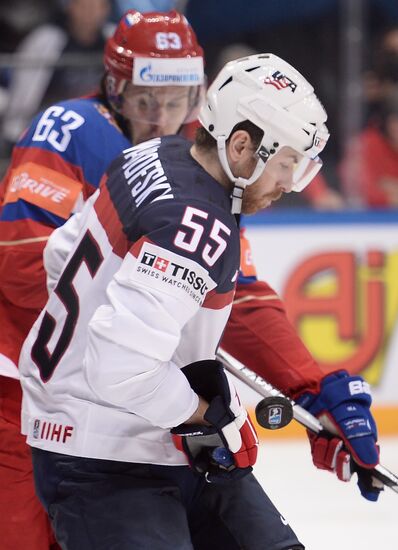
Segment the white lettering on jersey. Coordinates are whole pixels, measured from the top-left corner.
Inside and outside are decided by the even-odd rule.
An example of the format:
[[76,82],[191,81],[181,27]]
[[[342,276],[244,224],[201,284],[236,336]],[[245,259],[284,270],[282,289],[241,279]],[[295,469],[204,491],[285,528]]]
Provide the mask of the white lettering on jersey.
[[[202,210],[189,206],[187,206],[183,217],[181,221],[181,225],[188,227],[194,232],[187,239],[187,233],[179,229],[174,240],[175,246],[189,252],[195,252],[201,241],[204,230],[201,220],[208,218],[208,213]],[[204,246],[202,253],[202,257],[209,266],[213,266],[223,253],[227,246],[227,242],[220,234],[225,233],[228,237],[231,233],[231,230],[219,220],[215,219],[213,226],[210,232],[210,239],[216,242],[216,246],[207,242]],[[194,218],[200,222],[194,221]]]
[[[71,132],[84,124],[86,119],[74,111],[70,110],[65,111],[64,107],[59,105],[55,105],[48,108],[41,117],[36,127],[32,140],[33,141],[41,142],[46,141],[59,152],[65,152],[72,138]],[[59,117],[63,123],[60,127],[60,132],[52,128]]]
[[158,138],[138,146],[125,150],[124,154],[126,161],[123,166],[124,175],[129,186],[131,186],[131,193],[137,207],[152,193],[158,192],[151,202],[175,198],[171,191],[171,187],[167,180],[157,152],[160,144],[160,139]]

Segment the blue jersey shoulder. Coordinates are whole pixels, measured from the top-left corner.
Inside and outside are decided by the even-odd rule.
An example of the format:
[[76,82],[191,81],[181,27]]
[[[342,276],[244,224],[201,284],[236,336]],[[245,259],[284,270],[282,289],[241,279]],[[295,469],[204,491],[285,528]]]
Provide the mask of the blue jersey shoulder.
[[67,100],[48,107],[45,111],[36,116],[32,123],[18,144],[19,147],[33,147],[58,154],[66,161],[81,169],[85,181],[97,188],[101,178],[110,163],[125,148],[131,146],[130,142],[121,132],[110,113],[105,106],[97,97]]

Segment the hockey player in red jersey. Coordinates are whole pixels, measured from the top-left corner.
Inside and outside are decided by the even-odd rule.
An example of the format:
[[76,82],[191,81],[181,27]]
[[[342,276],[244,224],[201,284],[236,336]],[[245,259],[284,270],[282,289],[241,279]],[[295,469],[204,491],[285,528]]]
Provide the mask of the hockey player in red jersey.
[[[300,549],[304,548],[273,506],[251,472],[257,456],[257,436],[230,380],[214,357],[231,308],[240,259],[239,228],[234,213],[254,213],[282,195],[307,184],[320,168],[319,156],[327,140],[326,113],[307,81],[285,61],[266,53],[228,63],[210,87],[200,114],[201,127],[193,144],[178,135],[157,138],[125,150],[109,167],[98,192],[88,200],[80,215],[72,217],[51,235],[44,255],[50,291],[49,300],[24,342],[19,363],[23,390],[22,428],[32,449],[36,487],[41,500],[48,511],[58,540],[65,550],[80,548],[150,548],[154,550],[202,548],[239,548]],[[295,115],[286,93],[276,104],[274,87],[267,85],[275,71],[296,86],[300,111]],[[218,502],[207,509],[208,486],[218,486]],[[284,123],[283,127],[268,116],[274,105]],[[203,527],[203,506],[213,519]],[[229,508],[225,523],[224,508]]]
[[164,14],[156,13],[144,15],[132,10],[123,17],[113,36],[107,41],[105,53],[105,73],[100,92],[96,96],[66,101],[51,106],[36,117],[14,148],[10,167],[0,186],[0,314],[1,320],[0,343],[0,496],[0,515],[1,549],[47,550],[50,546],[46,516],[34,494],[30,453],[20,432],[21,391],[17,366],[21,346],[28,332],[47,300],[42,254],[49,235],[75,212],[79,212],[86,199],[94,193],[107,166],[122,150],[151,137],[176,133],[183,123],[195,118],[203,87],[203,53],[192,30],[184,17],[175,12]]

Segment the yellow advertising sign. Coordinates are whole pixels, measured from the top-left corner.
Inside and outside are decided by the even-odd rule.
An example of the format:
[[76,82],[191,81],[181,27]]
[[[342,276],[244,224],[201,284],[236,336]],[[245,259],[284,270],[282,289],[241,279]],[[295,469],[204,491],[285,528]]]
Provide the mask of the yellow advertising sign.
[[373,249],[361,256],[351,251],[343,251],[318,253],[306,258],[292,269],[285,283],[284,297],[290,319],[297,328],[308,348],[326,372],[342,368],[354,374],[361,373],[374,387],[380,382],[386,353],[393,329],[398,317],[398,252],[389,253]]

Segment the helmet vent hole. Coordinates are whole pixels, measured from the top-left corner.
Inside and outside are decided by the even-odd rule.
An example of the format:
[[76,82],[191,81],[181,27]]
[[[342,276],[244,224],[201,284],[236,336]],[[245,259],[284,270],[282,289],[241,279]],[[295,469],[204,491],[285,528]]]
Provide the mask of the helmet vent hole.
[[231,82],[232,82],[232,77],[230,77],[219,87],[219,91],[220,90],[225,86]]
[[260,68],[259,64],[258,66],[256,66],[249,68],[245,70],[246,72],[250,72]]

